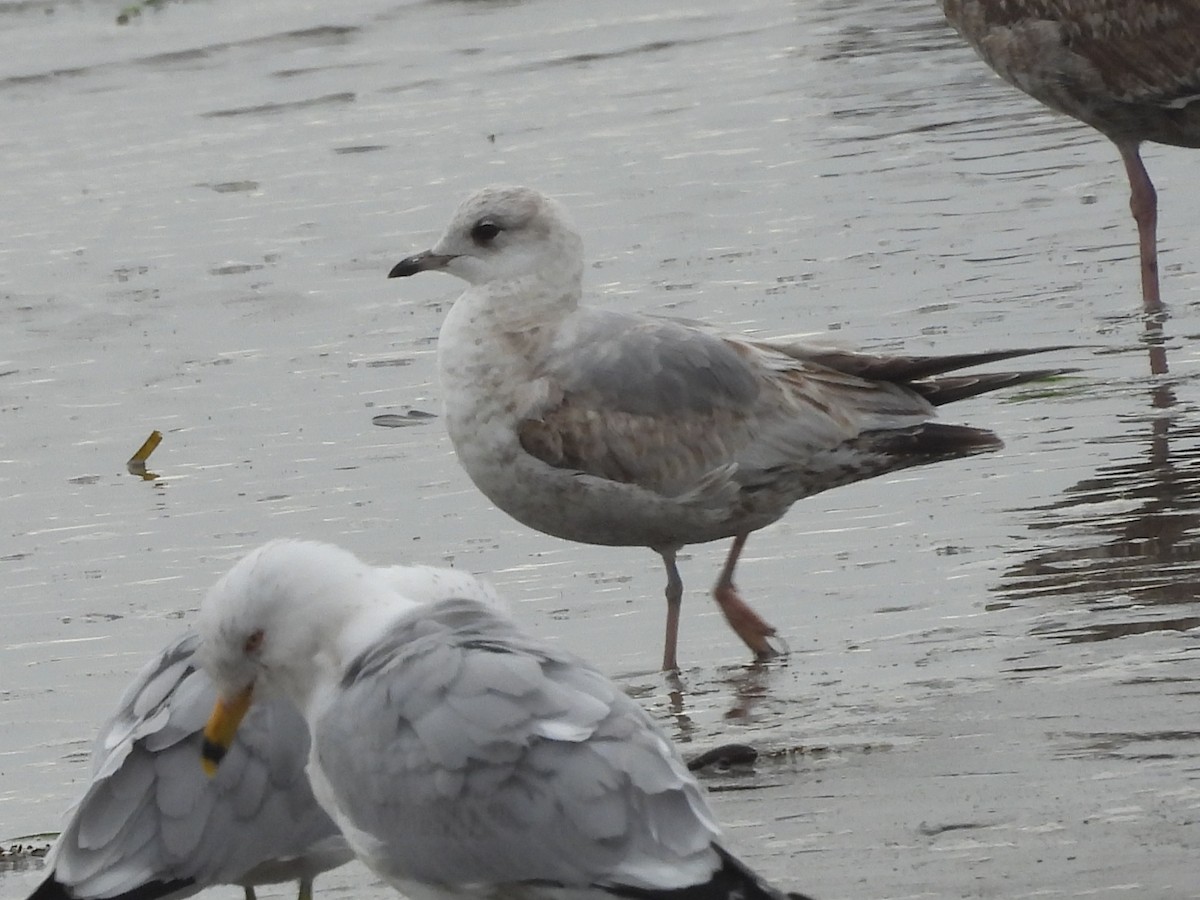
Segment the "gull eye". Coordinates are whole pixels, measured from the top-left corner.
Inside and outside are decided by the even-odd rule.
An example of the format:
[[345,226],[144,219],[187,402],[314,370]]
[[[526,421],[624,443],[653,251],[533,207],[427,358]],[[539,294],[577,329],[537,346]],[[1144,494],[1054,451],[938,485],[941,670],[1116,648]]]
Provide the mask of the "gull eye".
[[495,239],[498,234],[503,230],[501,226],[493,220],[485,218],[478,221],[471,230],[470,235],[475,244],[485,246]]
[[264,635],[262,630],[258,629],[251,633],[247,638],[244,644],[244,653],[248,655],[252,655],[258,652],[261,648],[263,643]]

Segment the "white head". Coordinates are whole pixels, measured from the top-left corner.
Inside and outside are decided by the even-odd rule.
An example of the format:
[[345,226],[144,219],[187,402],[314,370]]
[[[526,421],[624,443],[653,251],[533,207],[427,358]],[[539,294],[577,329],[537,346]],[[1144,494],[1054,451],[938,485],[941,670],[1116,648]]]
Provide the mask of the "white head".
[[565,210],[559,203],[531,188],[516,186],[489,186],[470,196],[459,205],[444,233],[433,248],[405,259],[391,270],[388,277],[406,277],[422,271],[443,270],[475,285],[531,278],[563,285],[564,289],[578,295],[583,269],[583,243]]
[[281,540],[266,544],[249,553],[213,586],[202,603],[197,623],[200,640],[196,653],[197,662],[213,680],[220,698],[205,733],[205,761],[210,771],[216,768],[254,696],[283,695],[303,711],[321,673],[338,667],[337,639],[349,619],[364,609],[397,602],[398,595],[375,570],[340,548],[315,542]]
[[[278,539],[251,551],[211,588],[201,606],[196,626],[201,639],[195,656],[224,696],[252,687],[266,693],[293,695],[304,679],[297,679],[296,670],[311,671],[316,659],[347,618],[366,605],[383,599],[377,572],[340,547],[315,542]],[[292,696],[299,704],[305,698]]]
[[286,696],[303,712],[322,679],[339,678],[345,664],[386,627],[386,622],[423,604],[464,596],[503,610],[504,604],[494,588],[466,573],[424,566],[376,568],[363,563],[351,553],[333,545],[307,541],[276,540],[251,551],[212,587],[201,605],[197,626],[200,640],[194,658],[213,680],[220,698],[205,730],[204,765],[212,772],[231,743],[239,722],[255,697]]

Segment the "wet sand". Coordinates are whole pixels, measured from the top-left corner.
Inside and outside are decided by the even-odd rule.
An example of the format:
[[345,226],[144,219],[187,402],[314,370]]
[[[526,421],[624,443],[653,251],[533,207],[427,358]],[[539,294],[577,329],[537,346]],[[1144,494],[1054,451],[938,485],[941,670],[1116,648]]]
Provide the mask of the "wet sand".
[[[86,754],[97,725],[141,662],[187,625],[205,587],[248,547],[283,534],[337,541],[371,560],[449,563],[493,578],[527,627],[587,656],[620,681],[691,751],[738,739],[764,752],[752,774],[709,777],[732,847],[770,877],[821,898],[998,897],[1180,898],[1193,894],[1200,841],[1200,743],[1196,339],[1200,331],[1195,152],[1149,146],[1145,158],[1159,190],[1165,320],[1143,322],[1124,173],[1110,143],[1001,84],[943,23],[933,0],[743,4],[425,3],[178,3],[119,28],[112,5],[81,2],[0,4],[0,155],[0,294],[7,326],[0,347],[0,503],[3,509],[0,841],[53,829],[87,777]],[[947,407],[943,419],[994,428],[1008,443],[1002,452],[885,477],[811,498],[747,544],[738,585],[793,648],[788,663],[752,670],[706,594],[727,548],[723,543],[687,549],[679,683],[657,674],[664,614],[660,563],[651,551],[575,546],[526,530],[486,504],[457,466],[439,418],[433,354],[440,320],[460,286],[447,277],[387,282],[393,262],[431,242],[461,195],[495,181],[530,183],[566,201],[586,238],[592,303],[703,319],[762,335],[817,331],[876,351],[953,352],[1068,342],[1082,345],[1045,361],[1082,370],[1052,391],[1011,391]],[[391,897],[356,864],[317,881],[321,897]],[[145,482],[125,472],[125,461],[153,428],[165,434]],[[0,870],[0,896],[22,896],[39,875]],[[1151,376],[1147,344],[1164,348],[1170,374]],[[405,428],[373,425],[378,415],[404,416]]]

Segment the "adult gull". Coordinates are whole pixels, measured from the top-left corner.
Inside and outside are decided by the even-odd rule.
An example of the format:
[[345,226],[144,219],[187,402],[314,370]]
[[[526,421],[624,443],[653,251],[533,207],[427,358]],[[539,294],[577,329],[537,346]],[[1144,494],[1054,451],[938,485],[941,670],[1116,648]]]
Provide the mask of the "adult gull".
[[766,884],[727,850],[701,788],[659,728],[619,687],[584,662],[520,631],[507,615],[468,597],[415,605],[350,553],[329,545],[289,541],[266,544],[238,563],[212,588],[200,608],[198,660],[217,685],[220,698],[206,729],[205,767],[219,776],[241,718],[252,705],[281,695],[303,711],[313,738],[308,769],[317,798],[336,820],[356,854],[383,879],[414,900],[461,898],[549,900],[621,897],[639,900],[783,900],[785,895]]
[[883,356],[842,351],[791,340],[754,340],[668,319],[581,306],[583,261],[582,240],[561,205],[529,187],[489,187],[463,201],[436,246],[397,263],[389,278],[439,269],[464,279],[470,286],[454,303],[441,328],[437,352],[447,427],[459,461],[475,484],[496,506],[527,526],[561,538],[592,544],[649,547],[661,555],[667,576],[663,669],[676,669],[682,584],[675,557],[682,546],[732,537],[734,541],[712,593],[730,625],[757,658],[773,656],[775,630],[741,599],[732,581],[736,564],[750,533],[777,520],[801,497],[894,470],[997,448],[1002,442],[989,430],[930,422],[935,406],[1053,374],[1047,370],[962,376],[943,373],[1041,351],[1013,350],[938,357]]
[[[244,719],[217,778],[207,778],[197,764],[203,740],[203,727],[218,696],[211,680],[194,662],[197,634],[189,632],[174,640],[136,675],[93,745],[91,780],[79,802],[70,810],[47,863],[49,874],[28,900],[153,900],[187,897],[215,884],[241,884],[252,899],[255,885],[299,880],[301,900],[311,897],[313,877],[354,857],[330,816],[317,803],[304,770],[309,750],[308,726],[292,702],[282,697],[257,704]],[[427,566],[392,566],[378,573],[387,584],[413,601],[424,602],[451,597],[470,597],[491,607],[503,604],[491,586],[464,572]]]

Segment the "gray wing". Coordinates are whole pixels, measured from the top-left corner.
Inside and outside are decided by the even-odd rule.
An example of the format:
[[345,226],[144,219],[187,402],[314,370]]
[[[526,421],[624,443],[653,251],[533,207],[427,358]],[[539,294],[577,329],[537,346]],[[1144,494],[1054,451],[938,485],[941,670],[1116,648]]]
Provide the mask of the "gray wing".
[[[248,714],[216,777],[209,779],[199,766],[201,731],[217,697],[210,680],[191,663],[198,638],[189,633],[173,643],[139,672],[93,745],[93,778],[80,801],[69,813],[49,864],[52,879],[68,887],[75,898],[112,896],[155,882],[176,888],[169,896],[185,897],[209,885],[259,879],[254,869],[294,857],[308,875],[347,861],[351,856],[331,819],[317,806],[304,771],[309,743],[306,723],[297,711],[284,701],[256,704]],[[290,880],[302,874],[285,865],[274,880]],[[322,859],[315,864],[304,856],[319,848]]]
[[620,482],[633,483],[667,496],[685,495],[723,467],[737,471],[734,479],[747,483],[853,440],[866,430],[909,427],[933,416],[933,406],[906,386],[838,371],[769,343],[740,340],[665,319],[581,309],[536,365],[546,385],[546,402],[518,426],[523,449],[549,464]]
[[655,416],[671,413],[709,413],[718,409],[745,408],[753,404],[761,390],[760,376],[735,344],[697,324],[656,317],[584,308],[565,325],[543,365],[570,393],[591,393],[609,407],[633,414]]
[[469,600],[451,600],[410,614],[399,620],[348,668],[338,690],[313,722],[318,760],[353,834],[364,834],[369,863],[386,876],[437,884],[549,882],[572,886],[621,884],[647,888],[670,888],[707,881],[720,862],[712,845],[719,833],[698,785],[655,725],[618,687],[590,667],[522,635],[510,621]]

